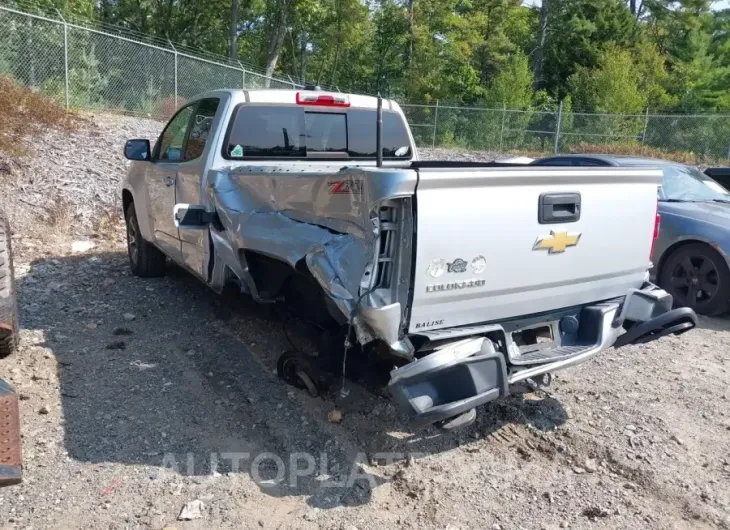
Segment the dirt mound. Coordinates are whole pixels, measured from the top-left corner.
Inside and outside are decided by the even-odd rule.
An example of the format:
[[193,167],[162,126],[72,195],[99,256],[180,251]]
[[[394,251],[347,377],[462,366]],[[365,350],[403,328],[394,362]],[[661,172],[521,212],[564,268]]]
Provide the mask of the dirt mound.
[[15,83],[10,76],[0,76],[0,113],[3,117],[2,132],[0,136],[0,155],[4,158],[6,163],[28,153],[26,138],[38,135],[48,129],[62,130],[68,132],[75,130],[82,122],[79,116],[59,106],[51,100]]
[[105,114],[70,113],[46,99],[24,88],[20,88],[7,78],[0,78],[0,112],[4,119],[0,143],[0,205],[9,215],[13,231],[40,237],[47,235],[75,237],[107,237],[111,225],[115,225],[121,213],[119,194],[121,181],[126,171],[127,162],[123,155],[124,142],[130,138],[157,138],[163,124],[152,120]]

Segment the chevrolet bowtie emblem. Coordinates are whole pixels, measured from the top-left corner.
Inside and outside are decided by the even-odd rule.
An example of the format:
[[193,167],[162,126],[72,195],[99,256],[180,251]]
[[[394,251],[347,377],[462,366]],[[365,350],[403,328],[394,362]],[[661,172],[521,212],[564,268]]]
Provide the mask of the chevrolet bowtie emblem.
[[533,247],[533,250],[540,250],[547,249],[549,254],[560,253],[564,252],[567,247],[572,247],[577,245],[581,236],[581,233],[573,234],[568,234],[568,232],[559,232],[551,231],[549,236],[538,237]]

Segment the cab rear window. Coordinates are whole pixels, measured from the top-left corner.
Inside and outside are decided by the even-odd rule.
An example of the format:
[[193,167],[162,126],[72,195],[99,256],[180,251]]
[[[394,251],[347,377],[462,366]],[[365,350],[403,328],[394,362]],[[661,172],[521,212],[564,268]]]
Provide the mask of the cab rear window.
[[[237,107],[231,120],[224,148],[224,157],[231,159],[254,158],[326,158],[373,159],[376,153],[376,110],[358,109],[315,111],[293,106],[273,106],[244,104]],[[384,159],[410,159],[412,155],[409,138],[404,121],[398,113],[384,110],[382,146]]]

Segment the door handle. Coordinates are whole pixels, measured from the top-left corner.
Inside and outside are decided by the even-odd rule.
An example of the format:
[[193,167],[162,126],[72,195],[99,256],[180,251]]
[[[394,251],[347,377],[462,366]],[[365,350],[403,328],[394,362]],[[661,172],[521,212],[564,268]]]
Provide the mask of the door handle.
[[545,224],[574,222],[580,220],[581,206],[581,198],[580,193],[545,193],[539,196],[538,220],[540,224]]
[[170,186],[174,185],[175,181],[175,179],[169,176],[164,178],[165,185],[169,187]]

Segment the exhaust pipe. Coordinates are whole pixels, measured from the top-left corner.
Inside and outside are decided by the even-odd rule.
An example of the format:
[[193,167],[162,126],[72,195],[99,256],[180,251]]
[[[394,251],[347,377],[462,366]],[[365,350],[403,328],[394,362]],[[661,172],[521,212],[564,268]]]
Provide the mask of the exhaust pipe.
[[376,166],[380,168],[383,164],[382,143],[382,126],[383,122],[382,115],[382,97],[378,93],[377,106],[377,110],[376,114],[377,118],[376,129]]

